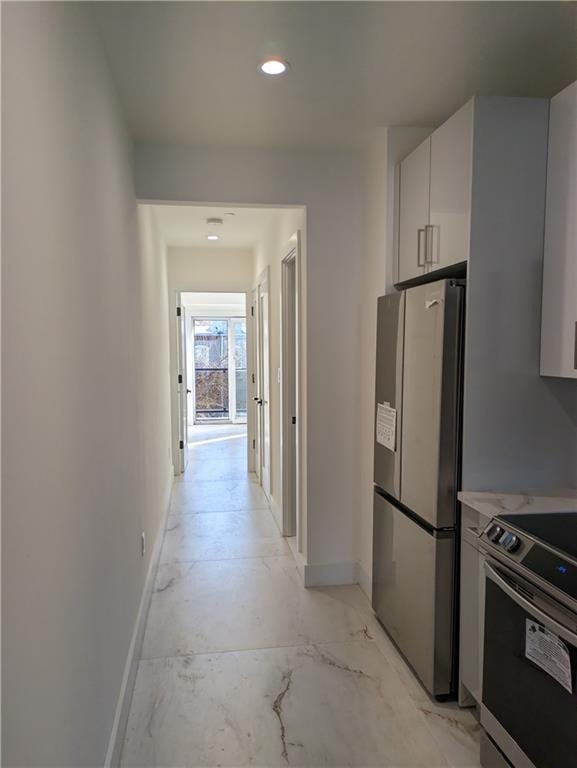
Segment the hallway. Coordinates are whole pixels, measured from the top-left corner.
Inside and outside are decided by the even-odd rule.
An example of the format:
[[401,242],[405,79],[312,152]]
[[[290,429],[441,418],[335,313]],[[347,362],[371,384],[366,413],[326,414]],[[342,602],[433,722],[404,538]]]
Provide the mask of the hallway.
[[470,712],[432,702],[417,684],[375,620],[365,596],[357,586],[305,590],[289,547],[280,535],[259,485],[246,473],[246,437],[241,426],[211,426],[193,430],[189,467],[182,479],[175,482],[126,735],[122,765],[161,768],[216,766],[355,766],[424,768],[477,766],[477,724]]

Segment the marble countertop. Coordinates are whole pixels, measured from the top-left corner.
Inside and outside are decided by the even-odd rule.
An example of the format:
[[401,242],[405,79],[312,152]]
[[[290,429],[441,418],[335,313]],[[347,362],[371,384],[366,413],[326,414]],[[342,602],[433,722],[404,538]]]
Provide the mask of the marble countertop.
[[493,517],[500,514],[527,513],[541,513],[571,511],[577,511],[577,489],[561,489],[549,491],[527,492],[520,491],[508,493],[483,491],[485,492],[464,491],[458,492],[458,498],[461,503],[488,517]]

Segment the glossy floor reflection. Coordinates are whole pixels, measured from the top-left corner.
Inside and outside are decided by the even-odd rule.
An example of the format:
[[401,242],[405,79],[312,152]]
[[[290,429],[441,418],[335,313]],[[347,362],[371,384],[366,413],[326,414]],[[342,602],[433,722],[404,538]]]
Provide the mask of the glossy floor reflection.
[[381,768],[473,768],[478,766],[478,725],[470,712],[432,702],[414,678],[374,618],[363,592],[355,586],[305,590],[294,560],[278,530],[261,489],[246,471],[246,438],[243,427],[210,425],[196,431],[189,469],[175,484],[122,756],[122,766],[165,768],[200,768],[206,766],[319,766]]

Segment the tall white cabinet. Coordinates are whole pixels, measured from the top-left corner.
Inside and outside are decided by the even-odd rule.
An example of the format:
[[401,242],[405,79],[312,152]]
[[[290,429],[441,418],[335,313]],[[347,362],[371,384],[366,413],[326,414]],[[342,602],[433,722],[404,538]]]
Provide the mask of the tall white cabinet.
[[471,178],[473,143],[473,100],[471,100],[437,129],[400,163],[399,184],[399,240],[396,282],[405,282],[435,270],[467,261],[469,256],[471,200]]
[[[507,490],[526,487],[574,487],[577,480],[577,390],[558,376],[575,376],[575,339],[577,316],[577,146],[576,109],[577,86],[572,86],[554,99],[551,108],[551,138],[549,144],[549,99],[475,96],[446,121],[399,164],[397,286],[449,276],[467,277],[463,402],[462,490]],[[540,362],[546,194],[548,207],[541,373]]]
[[545,229],[545,242],[541,339],[541,375],[577,379],[577,81],[552,98],[550,108]]

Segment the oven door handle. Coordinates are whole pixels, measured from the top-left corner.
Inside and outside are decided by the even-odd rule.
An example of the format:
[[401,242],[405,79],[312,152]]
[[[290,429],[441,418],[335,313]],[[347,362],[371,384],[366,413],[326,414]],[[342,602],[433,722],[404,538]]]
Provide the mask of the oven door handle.
[[577,645],[577,635],[567,627],[543,611],[529,600],[525,598],[510,586],[506,580],[485,560],[485,566],[486,576],[490,579],[498,586],[519,606],[525,610],[555,633],[573,645]]

